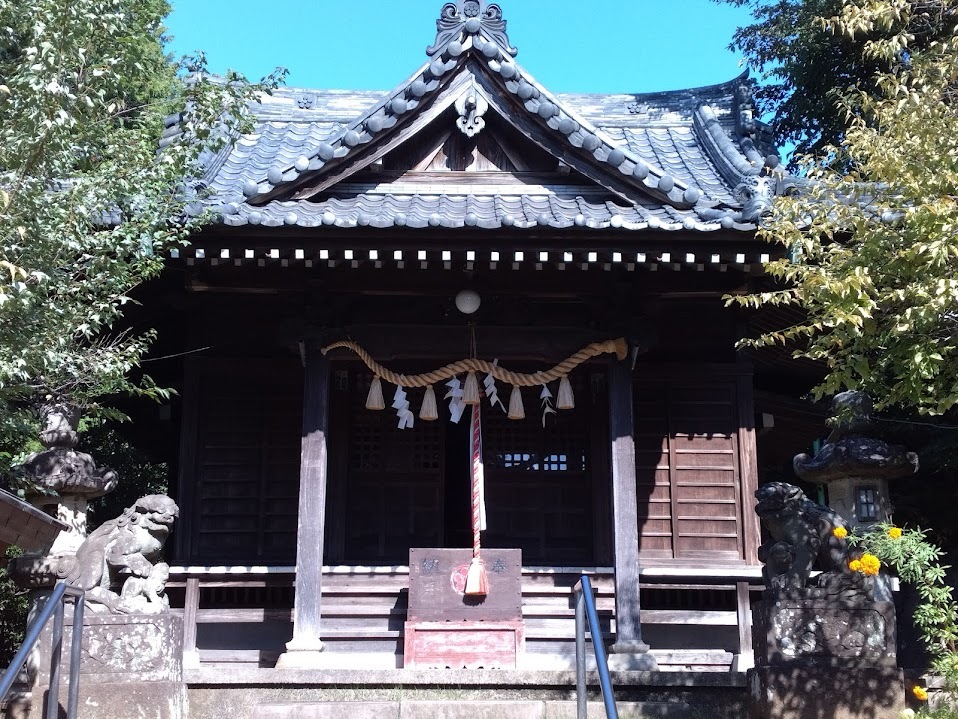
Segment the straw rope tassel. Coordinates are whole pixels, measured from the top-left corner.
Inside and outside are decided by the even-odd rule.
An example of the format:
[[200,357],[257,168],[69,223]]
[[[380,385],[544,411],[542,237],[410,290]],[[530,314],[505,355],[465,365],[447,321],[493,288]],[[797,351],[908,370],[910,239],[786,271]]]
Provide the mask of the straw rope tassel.
[[376,375],[372,379],[370,386],[366,402],[366,408],[369,410],[385,410],[385,404],[380,376]]
[[433,421],[438,420],[438,411],[437,402],[434,389],[432,385],[426,388],[419,416],[423,421]]
[[556,405],[559,410],[569,410],[575,408],[574,396],[568,376],[562,376],[560,383]]
[[471,460],[473,551],[473,556],[467,575],[464,593],[469,596],[484,596],[488,594],[488,582],[484,565],[480,556],[481,544],[481,531],[486,528],[484,493],[484,477],[482,459],[480,405],[473,405],[470,438]]

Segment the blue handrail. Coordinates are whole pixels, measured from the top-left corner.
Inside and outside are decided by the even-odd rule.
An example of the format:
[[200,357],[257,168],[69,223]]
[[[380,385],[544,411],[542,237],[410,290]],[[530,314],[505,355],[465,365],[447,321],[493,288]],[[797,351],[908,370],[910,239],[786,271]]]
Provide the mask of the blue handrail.
[[575,611],[576,631],[577,715],[578,719],[587,719],[586,659],[585,638],[585,627],[587,618],[595,656],[601,691],[607,719],[618,719],[617,709],[610,677],[607,656],[599,623],[591,583],[587,575],[583,575],[575,587],[576,597]]
[[75,719],[78,704],[79,670],[81,660],[82,634],[84,606],[84,590],[61,582],[56,585],[47,601],[27,630],[23,643],[0,680],[0,703],[5,700],[19,673],[26,663],[45,626],[52,617],[54,621],[52,636],[50,679],[43,716],[47,719],[57,719],[59,711],[59,697],[65,606],[68,597],[73,599],[75,604],[69,668],[67,719]]

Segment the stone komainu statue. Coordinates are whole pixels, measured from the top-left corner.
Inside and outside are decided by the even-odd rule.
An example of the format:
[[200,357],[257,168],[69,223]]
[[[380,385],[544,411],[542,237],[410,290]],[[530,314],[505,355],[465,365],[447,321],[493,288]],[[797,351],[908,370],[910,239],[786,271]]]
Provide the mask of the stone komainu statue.
[[834,535],[836,527],[845,527],[845,523],[837,513],[808,499],[800,488],[786,483],[772,482],[761,487],[755,493],[758,503],[755,510],[773,540],[759,548],[759,559],[765,563],[764,576],[766,587],[773,592],[793,594],[811,590],[810,574],[814,568],[822,572],[815,585],[822,594],[840,594],[847,598],[866,591],[862,576],[849,572],[848,563],[851,558],[849,548],[845,540]]
[[[167,565],[161,562],[164,544],[178,513],[178,508],[174,501],[165,495],[149,495],[139,499],[118,518],[106,522],[89,535],[78,549],[72,565],[65,577],[67,582],[85,589],[91,601],[103,604],[113,611],[130,611],[141,603],[121,602],[121,593],[128,599],[138,595],[147,596],[151,599],[165,586]],[[142,604],[148,605],[148,611],[156,611],[162,606],[154,600]],[[127,582],[132,582],[131,586],[117,591]],[[150,578],[155,571],[158,576]]]

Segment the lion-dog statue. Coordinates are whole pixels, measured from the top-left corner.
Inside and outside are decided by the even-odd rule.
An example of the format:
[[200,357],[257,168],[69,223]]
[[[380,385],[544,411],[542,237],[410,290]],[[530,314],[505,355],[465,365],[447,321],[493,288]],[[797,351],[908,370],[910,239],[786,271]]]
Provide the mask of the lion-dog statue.
[[[87,537],[78,549],[72,565],[66,575],[66,581],[85,590],[90,601],[104,605],[113,612],[124,613],[143,603],[122,601],[144,593],[144,587],[158,587],[161,592],[167,577],[167,565],[161,561],[164,544],[178,513],[178,508],[174,501],[165,495],[148,495],[139,499],[119,517],[104,523]],[[155,597],[150,596],[153,612],[160,608]],[[116,591],[128,581],[132,586]],[[150,578],[155,571],[158,576]],[[154,588],[149,595],[157,593]]]
[[755,493],[758,502],[755,510],[772,539],[759,548],[759,558],[765,565],[763,572],[766,587],[774,593],[797,594],[811,587],[810,574],[816,569],[822,572],[814,584],[826,594],[838,594],[859,593],[862,589],[857,578],[848,570],[849,549],[845,540],[835,536],[834,529],[845,526],[845,522],[837,513],[808,499],[800,487],[780,482],[772,482],[759,488]]

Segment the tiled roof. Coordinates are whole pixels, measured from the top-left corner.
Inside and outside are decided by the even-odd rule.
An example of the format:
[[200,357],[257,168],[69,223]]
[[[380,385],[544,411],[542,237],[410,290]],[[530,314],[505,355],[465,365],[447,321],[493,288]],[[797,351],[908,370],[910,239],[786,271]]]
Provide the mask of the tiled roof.
[[[605,95],[551,94],[512,59],[515,52],[505,34],[505,22],[482,10],[479,24],[461,1],[454,11],[444,8],[436,44],[429,49],[429,63],[391,93],[282,89],[255,106],[256,128],[215,158],[209,158],[204,184],[212,191],[208,201],[226,225],[374,227],[576,227],[629,229],[752,230],[776,185],[766,129],[752,118],[747,79],[743,76],[716,86],[662,93]],[[444,192],[423,191],[398,184],[394,192],[349,182],[351,175],[369,165],[399,130],[414,135],[465,92],[477,96],[526,135],[538,135],[540,144],[593,184],[591,192],[568,187],[530,189],[470,187],[460,181]]]

